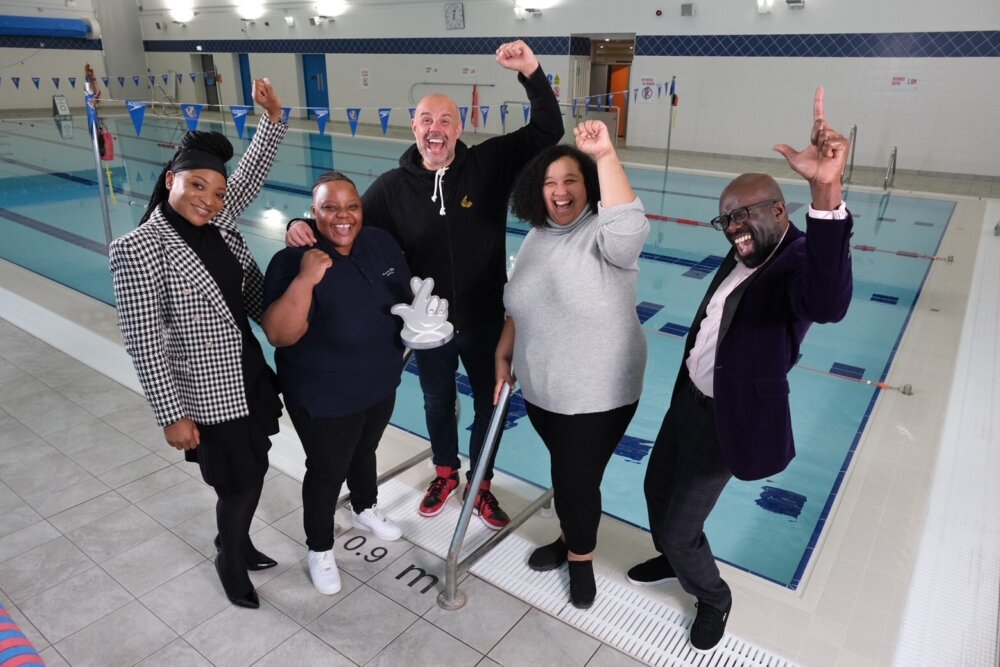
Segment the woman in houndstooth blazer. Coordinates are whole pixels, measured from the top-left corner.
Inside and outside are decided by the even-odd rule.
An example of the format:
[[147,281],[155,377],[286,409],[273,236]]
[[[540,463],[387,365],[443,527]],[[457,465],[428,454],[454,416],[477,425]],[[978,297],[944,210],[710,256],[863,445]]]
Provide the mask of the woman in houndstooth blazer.
[[121,331],[147,398],[168,443],[199,464],[204,480],[217,491],[217,571],[228,598],[239,606],[257,608],[260,604],[246,570],[273,567],[277,563],[254,548],[247,533],[259,500],[268,463],[269,436],[277,432],[281,407],[274,373],[267,365],[247,319],[261,320],[262,274],[236,224],[239,215],[253,202],[261,190],[284,134],[281,102],[266,78],[253,82],[253,97],[267,111],[237,169],[227,180],[225,163],[234,155],[231,143],[219,133],[187,132],[177,153],[163,170],[138,228],[113,242],[109,251]]

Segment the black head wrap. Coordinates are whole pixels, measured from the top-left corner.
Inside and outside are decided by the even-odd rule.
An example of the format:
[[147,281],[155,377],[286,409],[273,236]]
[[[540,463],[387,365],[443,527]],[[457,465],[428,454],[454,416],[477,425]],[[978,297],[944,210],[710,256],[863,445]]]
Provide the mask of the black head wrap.
[[195,169],[211,169],[227,176],[225,163],[233,157],[233,146],[222,133],[212,132],[188,131],[181,140],[181,145],[163,169],[155,184],[146,210],[139,223],[143,223],[150,217],[157,206],[168,199],[168,192],[165,181],[167,172],[177,172]]

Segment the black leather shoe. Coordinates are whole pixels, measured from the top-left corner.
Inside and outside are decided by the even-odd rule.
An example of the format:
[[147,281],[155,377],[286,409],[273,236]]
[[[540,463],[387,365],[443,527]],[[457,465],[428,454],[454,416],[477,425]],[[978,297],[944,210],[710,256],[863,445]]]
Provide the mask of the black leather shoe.
[[568,553],[568,546],[561,538],[557,538],[555,541],[547,545],[540,547],[533,551],[528,560],[528,565],[530,569],[537,571],[548,571],[556,569],[566,562]]
[[570,599],[573,606],[582,609],[590,609],[596,597],[596,584],[593,569],[593,564],[591,560],[569,561]]
[[[256,550],[251,544],[251,551],[247,554],[246,561],[246,568],[251,571],[257,571],[271,568],[277,566],[277,561],[262,553]],[[214,544],[218,554],[221,550],[221,537],[217,534],[214,540]]]
[[[236,596],[232,595],[227,591],[225,591],[225,584],[223,583],[223,588],[229,601],[233,604],[240,607],[252,609],[258,609],[260,606],[260,601],[255,589],[251,588],[249,592],[241,596]],[[222,572],[221,571],[220,556],[216,557],[215,566],[221,582],[223,582]]]

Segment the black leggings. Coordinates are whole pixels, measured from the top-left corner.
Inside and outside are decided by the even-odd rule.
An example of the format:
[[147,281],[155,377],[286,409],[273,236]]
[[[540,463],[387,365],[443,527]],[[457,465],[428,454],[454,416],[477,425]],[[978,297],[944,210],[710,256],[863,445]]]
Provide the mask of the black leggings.
[[596,547],[598,527],[601,515],[601,497],[600,486],[606,466],[636,411],[638,402],[603,412],[566,415],[547,411],[526,401],[527,414],[533,426],[550,452],[551,460],[551,473],[556,510],[568,549],[578,555],[590,554]]
[[342,485],[346,479],[353,510],[359,513],[377,503],[377,488],[376,449],[392,414],[395,397],[394,393],[366,410],[338,418],[311,418],[304,409],[290,410],[290,415],[306,454],[306,469],[302,489],[304,527],[308,549],[318,552],[327,551],[333,547],[334,511]]
[[216,508],[218,530],[222,547],[219,556],[221,579],[227,594],[234,596],[241,596],[249,593],[253,586],[246,569],[247,555],[255,552],[249,537],[249,529],[260,498],[263,486],[263,476],[256,484],[237,492],[225,492],[216,487],[218,498]]

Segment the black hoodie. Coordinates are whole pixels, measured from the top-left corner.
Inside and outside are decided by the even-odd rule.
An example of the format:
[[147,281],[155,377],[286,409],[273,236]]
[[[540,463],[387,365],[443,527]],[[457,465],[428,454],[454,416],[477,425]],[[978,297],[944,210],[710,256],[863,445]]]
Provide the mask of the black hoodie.
[[[395,237],[404,251],[413,275],[423,278],[432,277],[435,282],[434,294],[449,301],[449,320],[459,329],[503,314],[502,294],[506,278],[506,225],[509,196],[513,181],[523,166],[543,149],[557,143],[563,134],[563,122],[557,100],[540,66],[529,78],[518,75],[531,103],[531,116],[528,125],[510,134],[495,137],[470,147],[459,140],[455,148],[455,157],[445,173],[441,184],[443,195],[432,201],[435,188],[435,171],[424,168],[415,143],[400,157],[400,166],[381,175],[363,194],[364,225],[384,228]],[[519,106],[511,112],[520,113]]]

